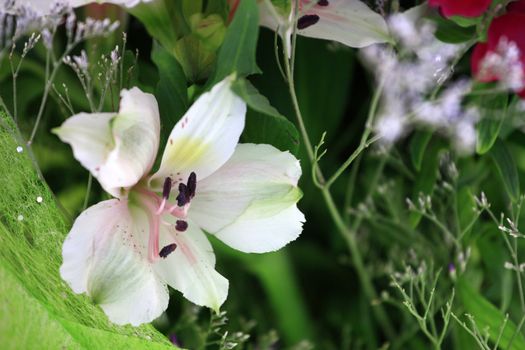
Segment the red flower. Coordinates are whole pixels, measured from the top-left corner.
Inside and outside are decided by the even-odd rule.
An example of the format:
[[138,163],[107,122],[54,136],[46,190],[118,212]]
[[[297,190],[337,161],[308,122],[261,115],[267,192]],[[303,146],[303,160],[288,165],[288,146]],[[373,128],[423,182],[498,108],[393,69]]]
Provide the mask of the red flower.
[[433,7],[438,7],[443,15],[446,17],[456,16],[471,17],[477,17],[482,15],[489,7],[492,1],[493,0],[429,0],[429,5]]
[[[525,75],[525,0],[521,0],[513,3],[507,8],[507,13],[494,19],[490,25],[488,30],[486,43],[478,43],[474,49],[471,58],[471,67],[473,76],[476,76],[478,80],[487,82],[501,80],[505,78],[492,73],[480,75],[482,61],[488,54],[497,52],[498,48],[502,41],[506,41],[516,46],[520,53],[519,58],[522,70]],[[518,92],[520,96],[525,98],[525,89]]]
[[520,1],[515,1],[510,3],[507,7],[507,11],[510,12],[520,12],[525,13],[525,1],[523,0],[518,0]]

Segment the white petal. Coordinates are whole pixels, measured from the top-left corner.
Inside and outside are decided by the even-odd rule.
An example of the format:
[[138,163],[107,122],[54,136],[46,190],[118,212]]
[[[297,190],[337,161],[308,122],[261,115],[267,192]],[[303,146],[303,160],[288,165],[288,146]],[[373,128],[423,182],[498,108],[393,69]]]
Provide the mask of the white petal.
[[194,224],[190,222],[188,228],[185,232],[178,232],[165,226],[161,231],[161,246],[165,246],[173,243],[177,244],[177,248],[168,257],[157,262],[155,268],[159,276],[163,277],[166,283],[183,294],[185,298],[198,305],[211,308],[217,312],[226,299],[228,291],[228,281],[214,269],[215,265],[215,257],[212,247],[203,232]]
[[286,52],[289,58],[291,55],[291,37],[293,32],[293,28],[291,24],[293,17],[293,13],[291,10],[291,5],[289,2],[285,8],[281,8],[274,5],[269,1],[263,0],[258,2],[260,25],[268,28],[274,31],[279,31],[279,36],[283,39]]
[[134,185],[146,174],[150,171],[158,149],[160,126],[158,107],[155,98],[150,94],[144,93],[137,88],[121,91],[121,98],[119,114],[102,113],[94,114],[81,113],[73,116],[64,122],[61,127],[53,130],[61,140],[71,145],[76,159],[94,175],[106,191],[117,197],[121,197],[121,188],[125,189]]
[[[366,4],[359,0],[328,0],[328,6],[323,6],[316,4],[311,7],[304,12],[300,13],[300,17],[306,15],[316,15],[320,17],[318,22],[302,30],[298,30],[298,34],[309,37],[338,41],[348,46],[360,48],[368,46],[372,44],[387,42],[391,40],[389,34],[387,25],[383,17],[369,8]],[[312,6],[305,4],[303,7]]]
[[185,182],[192,171],[196,173],[198,180],[204,179],[227,161],[232,155],[237,144],[245,123],[246,105],[243,100],[232,92],[231,87],[232,78],[228,77],[214,86],[211,91],[201,95],[179,122],[175,126],[171,133],[162,158],[160,169],[152,178],[151,184],[153,188],[160,189],[165,178],[169,176],[175,181],[181,181]]
[[298,160],[288,152],[282,152],[269,145],[239,144],[234,154],[227,163],[211,176],[197,184],[196,197],[192,200],[189,214],[191,219],[197,222],[201,228],[213,234],[230,246],[241,251],[262,253],[279,249],[299,236],[302,231],[302,224],[305,220],[303,215],[295,205],[302,195],[296,184],[302,172]]
[[147,215],[137,209],[131,214],[126,200],[121,201],[114,199],[99,203],[87,209],[76,220],[63,246],[63,263],[60,269],[61,276],[76,293],[86,293],[93,298],[94,302],[100,305],[112,322],[119,324],[128,324],[137,325],[154,320],[167,308],[169,296],[166,287],[157,277],[147,259],[146,248],[143,243],[148,227]]

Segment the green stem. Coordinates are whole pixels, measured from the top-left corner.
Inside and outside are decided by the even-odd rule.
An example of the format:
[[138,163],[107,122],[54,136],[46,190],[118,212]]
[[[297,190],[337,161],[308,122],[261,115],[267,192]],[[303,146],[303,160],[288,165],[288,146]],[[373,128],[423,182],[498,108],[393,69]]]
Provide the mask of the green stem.
[[365,149],[380,138],[379,136],[369,139],[379,103],[382,92],[382,83],[376,90],[373,97],[365,125],[365,129],[363,133],[358,147],[342,165],[337,170],[329,179],[325,185],[328,189],[339,177]]
[[[369,301],[376,301],[378,297],[364,265],[357,243],[355,231],[349,231],[344,221],[335,204],[328,187],[325,186],[321,191],[331,217],[335,224],[339,232],[345,240],[352,256],[352,260],[364,292]],[[315,163],[314,151],[303,120],[295,90],[295,87],[291,71],[290,62],[285,56],[285,71],[292,102],[296,117],[305,147],[310,161],[315,168],[315,173],[322,184],[324,181],[324,177],[321,170]],[[386,336],[390,339],[394,339],[394,330],[386,314],[382,305],[373,306],[373,311]]]

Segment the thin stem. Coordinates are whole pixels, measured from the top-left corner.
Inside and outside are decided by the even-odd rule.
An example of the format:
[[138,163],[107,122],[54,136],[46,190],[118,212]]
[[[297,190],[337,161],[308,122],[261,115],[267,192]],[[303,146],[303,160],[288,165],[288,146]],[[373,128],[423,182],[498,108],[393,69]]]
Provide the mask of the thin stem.
[[[345,240],[351,253],[352,260],[364,292],[369,301],[374,301],[378,299],[377,294],[366,270],[360,253],[355,234],[348,230],[328,188],[324,187],[321,191],[331,217],[335,224],[337,229]],[[315,154],[303,120],[295,90],[294,80],[291,71],[290,62],[286,56],[285,51],[285,61],[284,65],[291,98],[296,117],[305,147],[310,161],[315,168],[315,173],[318,179],[322,184],[324,181],[324,177],[320,168],[315,163]],[[377,320],[383,329],[388,338],[394,339],[394,330],[381,304],[372,308]]]
[[87,184],[86,193],[84,200],[83,207],[82,211],[86,210],[87,207],[89,203],[89,199],[92,185],[92,181],[93,177],[90,171],[89,173],[88,180]]

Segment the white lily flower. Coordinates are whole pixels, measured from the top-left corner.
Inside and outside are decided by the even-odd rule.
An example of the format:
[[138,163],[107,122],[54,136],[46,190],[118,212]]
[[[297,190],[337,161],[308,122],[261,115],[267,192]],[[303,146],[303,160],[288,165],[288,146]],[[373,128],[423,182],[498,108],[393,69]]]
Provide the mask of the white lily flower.
[[[303,36],[336,41],[351,47],[361,48],[374,44],[388,42],[392,40],[389,34],[388,27],[383,17],[369,8],[366,4],[359,0],[299,0],[299,4],[297,24],[297,34]],[[284,41],[287,54],[291,55],[291,37],[294,25],[293,20],[295,9],[295,0],[282,1],[272,0],[258,0],[260,15],[260,24],[280,33]]]
[[215,270],[215,256],[203,229],[239,251],[260,253],[277,250],[299,236],[305,218],[295,205],[302,195],[297,185],[301,172],[298,160],[288,152],[282,152],[269,145],[237,144],[245,122],[246,104],[231,91],[232,78],[226,78],[200,97],[172,130],[158,171],[149,177],[159,144],[160,123],[157,104],[154,97],[135,88],[122,91],[119,113],[78,114],[70,118],[54,131],[63,141],[71,145],[76,159],[94,175],[105,190],[115,197],[88,208],[76,220],[63,246],[63,263],[60,270],[62,277],[76,293],[88,293],[114,323],[136,325],[154,320],[166,309],[168,302],[167,284],[180,292],[195,304],[218,310],[227,297],[228,281]]

